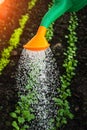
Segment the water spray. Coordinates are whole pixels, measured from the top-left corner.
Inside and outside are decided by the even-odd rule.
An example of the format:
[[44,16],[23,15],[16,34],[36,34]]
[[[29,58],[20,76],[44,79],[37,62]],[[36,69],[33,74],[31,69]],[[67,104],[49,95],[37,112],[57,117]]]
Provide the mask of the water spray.
[[37,32],[35,36],[25,45],[24,46],[25,49],[36,51],[41,50],[47,49],[50,45],[46,39],[45,36],[47,28],[49,27],[52,22],[53,22],[62,15],[67,12],[76,12],[83,8],[83,7],[87,5],[87,0],[54,0],[54,3],[50,10],[46,13],[42,20]]

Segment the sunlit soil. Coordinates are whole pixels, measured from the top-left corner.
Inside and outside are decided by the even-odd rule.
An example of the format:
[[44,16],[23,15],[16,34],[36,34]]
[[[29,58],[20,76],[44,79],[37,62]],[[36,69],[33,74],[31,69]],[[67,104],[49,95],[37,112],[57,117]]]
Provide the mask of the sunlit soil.
[[[7,46],[7,42],[8,42],[10,38],[12,33],[13,33],[14,29],[19,27],[19,20],[21,17],[21,15],[26,13],[28,0],[26,0],[26,3],[25,0],[21,0],[21,3],[20,0],[6,0],[1,4],[0,5],[0,51],[4,49],[3,48]],[[1,0],[0,3],[2,2]]]

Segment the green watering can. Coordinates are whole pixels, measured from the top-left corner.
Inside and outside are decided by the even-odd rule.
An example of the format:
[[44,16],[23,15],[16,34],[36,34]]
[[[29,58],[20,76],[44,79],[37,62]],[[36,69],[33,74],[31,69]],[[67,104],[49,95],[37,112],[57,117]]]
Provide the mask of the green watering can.
[[25,45],[24,44],[24,48],[35,51],[47,49],[50,45],[47,41],[45,37],[46,31],[48,27],[49,27],[52,22],[53,22],[62,15],[67,12],[76,12],[83,8],[83,7],[87,5],[87,0],[53,0],[54,3],[50,10],[46,13],[42,20],[37,32],[35,36]]

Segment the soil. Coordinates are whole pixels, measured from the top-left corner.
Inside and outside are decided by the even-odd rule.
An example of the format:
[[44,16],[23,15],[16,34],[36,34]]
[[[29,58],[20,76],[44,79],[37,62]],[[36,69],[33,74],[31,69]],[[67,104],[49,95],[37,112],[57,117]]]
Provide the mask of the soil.
[[[12,51],[9,65],[5,68],[1,76],[0,77],[0,130],[2,129],[5,130],[12,130],[11,124],[12,120],[9,114],[12,110],[13,112],[15,108],[15,105],[18,99],[17,94],[18,89],[16,88],[15,73],[20,55],[23,48],[22,46],[29,40],[34,36],[36,32],[42,18],[42,17],[46,12],[48,8],[48,3],[52,0],[43,0],[45,1],[39,0],[36,4],[36,5],[30,12],[29,10],[30,16],[30,18],[26,25],[26,26],[22,35],[21,38],[19,47]],[[58,130],[87,130],[87,7],[83,8],[85,9],[80,10],[77,14],[77,15],[79,19],[79,25],[77,29],[78,41],[76,47],[77,45],[77,55],[78,65],[76,69],[76,74],[72,80],[71,86],[70,87],[72,92],[72,96],[69,100],[71,107],[71,109],[74,115],[74,119],[72,120],[68,120],[68,124],[64,127],[63,127]],[[52,40],[50,41],[51,45],[51,48],[55,57],[60,71],[60,76],[64,71],[62,66],[64,59],[63,53],[67,47],[67,45],[66,40],[64,36],[68,33],[67,28],[70,15],[71,14],[67,13],[57,20],[54,25],[54,36]]]

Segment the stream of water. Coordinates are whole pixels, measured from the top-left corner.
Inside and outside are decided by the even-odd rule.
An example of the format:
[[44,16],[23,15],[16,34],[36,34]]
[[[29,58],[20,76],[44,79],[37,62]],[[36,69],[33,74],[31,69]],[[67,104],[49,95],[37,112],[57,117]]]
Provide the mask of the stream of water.
[[20,58],[18,67],[17,72],[17,87],[18,87],[21,94],[26,94],[26,85],[30,85],[32,87],[32,91],[36,92],[36,98],[38,102],[36,103],[32,102],[31,105],[31,106],[35,112],[35,118],[31,123],[29,130],[51,130],[54,126],[55,124],[50,122],[53,119],[55,119],[57,112],[58,107],[56,105],[52,99],[58,95],[57,90],[57,89],[59,85],[59,79],[58,81],[59,73],[58,68],[55,60],[53,56],[52,52],[50,48],[47,48],[49,49],[43,51],[39,51],[35,52],[36,51],[23,50]]

